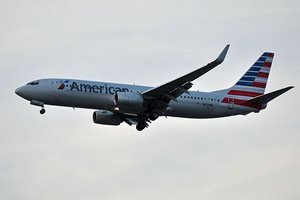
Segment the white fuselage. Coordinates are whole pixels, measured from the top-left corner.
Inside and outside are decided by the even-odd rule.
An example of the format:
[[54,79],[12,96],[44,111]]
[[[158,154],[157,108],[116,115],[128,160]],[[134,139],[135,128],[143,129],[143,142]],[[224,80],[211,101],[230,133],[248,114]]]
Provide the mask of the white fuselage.
[[275,53],[264,52],[237,82],[231,88],[210,92],[189,91],[193,85],[193,81],[210,71],[223,62],[230,46],[228,44],[216,59],[204,66],[157,87],[152,87],[133,85],[91,81],[68,79],[42,79],[31,82],[15,90],[16,94],[30,101],[31,105],[41,106],[40,114],[44,114],[46,111],[43,105],[50,105],[82,108],[95,109],[92,116],[94,123],[105,125],[119,125],[124,122],[130,125],[136,125],[136,128],[139,132],[148,127],[150,122],[155,120],[160,116],[168,116],[188,118],[213,118],[230,116],[235,115],[245,115],[252,112],[257,112],[266,108],[267,104],[275,98],[293,88],[293,86],[287,87],[265,94],[265,90],[273,59]]
[[[115,107],[114,95],[118,92],[130,92],[141,93],[152,88],[152,87],[133,85],[90,81],[66,79],[41,79],[21,87],[16,90],[17,94],[30,101],[38,101],[50,105],[84,108],[102,110],[107,110],[112,112],[116,112]],[[228,103],[222,103],[222,101],[225,97],[229,97],[226,92],[228,90],[219,90],[221,91],[207,92],[190,91],[189,93],[184,93],[174,100],[171,100],[167,107],[163,110],[163,115],[168,116],[191,118],[208,118],[223,117],[241,114],[244,115],[253,112],[258,112],[258,109],[245,107],[236,105],[232,102]],[[133,114],[138,114],[144,110],[140,109],[135,109],[127,110],[122,113]]]

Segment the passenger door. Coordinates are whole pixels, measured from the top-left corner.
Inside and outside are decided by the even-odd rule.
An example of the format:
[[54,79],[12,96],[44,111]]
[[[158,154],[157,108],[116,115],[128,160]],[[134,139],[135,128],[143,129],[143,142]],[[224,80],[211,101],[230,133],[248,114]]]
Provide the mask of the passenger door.
[[233,108],[234,110],[234,99],[230,97],[228,97],[228,109],[232,110]]

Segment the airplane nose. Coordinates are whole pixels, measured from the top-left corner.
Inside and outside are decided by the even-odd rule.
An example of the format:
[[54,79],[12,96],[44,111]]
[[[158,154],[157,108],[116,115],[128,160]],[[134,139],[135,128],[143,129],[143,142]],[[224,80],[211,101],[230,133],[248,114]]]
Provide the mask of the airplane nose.
[[16,94],[22,97],[24,96],[24,92],[25,92],[23,87],[20,87],[16,89],[15,92]]

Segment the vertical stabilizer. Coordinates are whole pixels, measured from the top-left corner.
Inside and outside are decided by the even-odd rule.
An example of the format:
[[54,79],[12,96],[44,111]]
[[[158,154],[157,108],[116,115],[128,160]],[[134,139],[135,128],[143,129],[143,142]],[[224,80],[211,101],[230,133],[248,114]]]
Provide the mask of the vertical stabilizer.
[[274,53],[265,52],[250,68],[240,79],[234,86],[229,89],[227,94],[231,96],[236,99],[250,99],[264,94],[269,75],[274,55]]

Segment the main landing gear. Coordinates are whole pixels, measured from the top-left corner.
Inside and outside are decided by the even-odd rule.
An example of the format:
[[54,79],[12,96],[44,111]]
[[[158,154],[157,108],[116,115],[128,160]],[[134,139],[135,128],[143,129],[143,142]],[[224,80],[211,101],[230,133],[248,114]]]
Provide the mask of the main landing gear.
[[146,129],[147,123],[146,122],[139,122],[136,126],[136,128],[138,131],[142,131],[145,127]]
[[160,115],[156,112],[152,112],[149,116],[149,118],[151,121],[155,121],[159,116]]
[[138,122],[136,126],[136,128],[138,131],[142,131],[143,130],[147,127],[148,127],[148,126],[147,122],[151,123],[151,121],[155,121],[159,116],[159,113],[155,112],[153,112],[147,115],[142,115],[138,117]]

